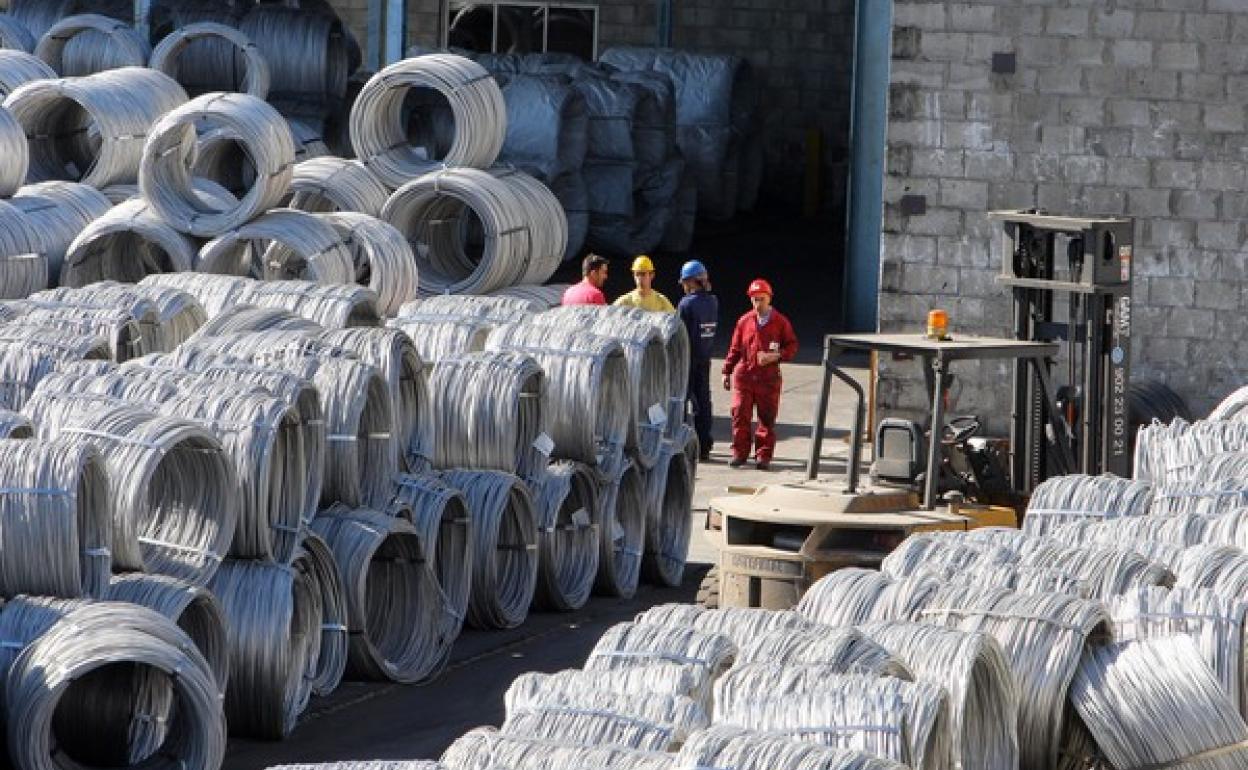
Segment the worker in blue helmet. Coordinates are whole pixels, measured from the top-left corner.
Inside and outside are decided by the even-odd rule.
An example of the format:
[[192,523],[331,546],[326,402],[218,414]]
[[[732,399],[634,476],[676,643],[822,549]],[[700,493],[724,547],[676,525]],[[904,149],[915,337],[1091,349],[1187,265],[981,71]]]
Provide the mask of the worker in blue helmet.
[[699,441],[701,461],[709,460],[712,443],[712,410],[710,390],[710,368],[718,322],[718,299],[712,291],[706,267],[699,260],[691,260],[683,265],[680,272],[680,281],[685,293],[678,305],[677,311],[687,330],[690,343],[690,367],[687,390],[687,398],[693,417],[694,427]]

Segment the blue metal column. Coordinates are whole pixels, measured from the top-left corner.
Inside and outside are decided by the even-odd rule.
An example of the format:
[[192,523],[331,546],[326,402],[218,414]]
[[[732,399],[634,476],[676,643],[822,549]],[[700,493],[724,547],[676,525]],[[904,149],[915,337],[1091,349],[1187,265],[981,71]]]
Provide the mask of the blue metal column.
[[887,107],[891,50],[892,0],[857,0],[851,113],[847,243],[845,265],[845,327],[851,331],[875,331],[878,327],[878,296],[880,280],[880,253],[883,205],[883,182],[886,147]]
[[384,44],[384,54],[385,64],[392,64],[404,58],[406,43],[406,18],[407,4],[406,0],[386,0],[386,10]]
[[150,22],[151,0],[134,0],[133,8],[134,22],[134,27],[145,40],[150,40]]
[[656,0],[656,45],[661,48],[672,48],[672,10],[673,0]]
[[369,0],[367,10],[367,36],[365,58],[365,65],[370,71],[377,72],[382,68],[382,50],[383,4],[387,0]]

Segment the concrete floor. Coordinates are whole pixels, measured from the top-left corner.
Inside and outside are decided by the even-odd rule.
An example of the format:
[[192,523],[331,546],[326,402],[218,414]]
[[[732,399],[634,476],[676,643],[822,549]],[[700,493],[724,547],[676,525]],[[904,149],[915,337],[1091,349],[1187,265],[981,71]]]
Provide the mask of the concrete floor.
[[[281,743],[231,740],[224,770],[257,770],[278,764],[374,759],[436,759],[455,738],[477,725],[498,725],[503,717],[503,694],[515,676],[527,671],[553,671],[580,666],[605,629],[655,604],[692,601],[705,570],[714,559],[714,547],[703,529],[707,500],[726,493],[726,487],[804,479],[810,427],[821,371],[817,365],[787,365],[778,428],[779,440],[771,471],[761,473],[750,466],[735,470],[728,467],[729,393],[717,388],[713,393],[717,416],[712,461],[700,465],[695,494],[694,530],[689,567],[683,586],[675,589],[644,588],[631,600],[594,599],[581,611],[567,614],[537,613],[520,628],[503,632],[468,631],[457,641],[450,666],[437,680],[425,686],[346,683],[329,698],[316,700],[291,737]],[[850,390],[837,382],[832,390],[824,449],[824,475],[842,474],[852,405]],[[866,372],[854,371],[861,381]]]

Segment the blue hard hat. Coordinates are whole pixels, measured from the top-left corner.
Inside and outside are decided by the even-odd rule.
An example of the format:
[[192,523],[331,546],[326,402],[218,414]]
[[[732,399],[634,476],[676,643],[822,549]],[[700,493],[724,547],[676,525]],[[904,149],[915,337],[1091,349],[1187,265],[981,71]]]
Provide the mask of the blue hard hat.
[[699,260],[692,260],[685,263],[682,267],[680,273],[680,280],[690,280],[708,274],[705,267]]

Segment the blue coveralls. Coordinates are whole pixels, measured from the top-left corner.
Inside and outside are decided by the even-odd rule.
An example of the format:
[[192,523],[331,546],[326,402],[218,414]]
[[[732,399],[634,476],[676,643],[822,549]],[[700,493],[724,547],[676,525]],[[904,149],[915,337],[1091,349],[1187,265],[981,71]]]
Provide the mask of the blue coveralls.
[[704,455],[710,452],[712,444],[712,410],[710,390],[710,367],[718,321],[718,298],[708,290],[699,290],[683,297],[678,304],[678,313],[686,327],[690,343],[690,368],[687,397],[693,416],[694,427],[699,440],[701,451]]

